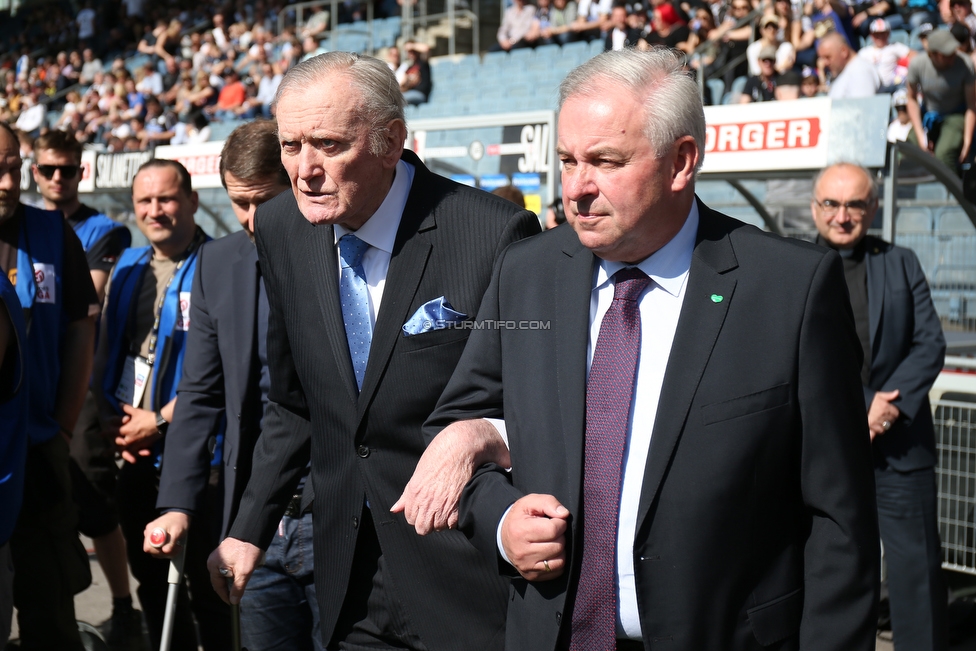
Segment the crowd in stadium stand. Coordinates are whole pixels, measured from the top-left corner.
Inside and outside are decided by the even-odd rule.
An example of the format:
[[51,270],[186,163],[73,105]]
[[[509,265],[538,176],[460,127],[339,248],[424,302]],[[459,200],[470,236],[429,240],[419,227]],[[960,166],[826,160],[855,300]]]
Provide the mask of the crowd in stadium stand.
[[[182,3],[182,9],[166,2],[156,6],[141,0],[128,0],[93,3],[88,0],[75,15],[58,3],[23,9],[19,15],[0,23],[0,119],[33,136],[50,127],[73,132],[79,141],[111,152],[145,150],[157,144],[175,144],[207,141],[211,122],[270,116],[270,105],[283,74],[296,62],[321,52],[320,39],[330,25],[329,10],[307,12],[301,28],[287,27],[277,34],[279,12],[285,11],[290,25],[295,25],[294,12],[283,0],[240,1],[226,5]],[[405,92],[412,92],[414,102],[424,101],[430,90],[430,75],[427,67],[425,79],[404,70]],[[339,23],[364,18],[363,5],[348,0],[339,3]],[[394,0],[386,10],[399,10]]]
[[[123,0],[94,4],[88,0],[75,15],[58,4],[29,9],[0,29],[0,109],[0,118],[31,134],[48,127],[72,131],[80,141],[107,151],[145,150],[161,143],[174,144],[207,141],[211,123],[270,115],[270,104],[282,75],[297,61],[323,52],[322,39],[331,26],[328,5],[308,13],[300,29],[287,27],[277,34],[280,11],[295,25],[294,12],[283,0],[239,0],[227,5],[150,6],[143,0]],[[971,71],[976,18],[969,0],[650,0],[649,4],[606,0],[511,0],[490,50],[498,51],[600,39],[606,48],[669,46],[686,52],[689,69],[722,85],[704,84],[706,104],[753,102],[822,96],[847,97],[877,92],[896,92],[898,110],[911,114],[917,88],[904,93],[911,59],[926,52],[928,34],[934,30],[941,50],[958,48]],[[426,103],[433,85],[426,44],[409,42],[391,50],[385,54],[409,104]],[[363,18],[365,7],[354,0],[341,1],[338,22]],[[375,7],[376,17],[400,11],[395,0],[386,0]],[[906,127],[893,125],[892,133],[905,137]]]

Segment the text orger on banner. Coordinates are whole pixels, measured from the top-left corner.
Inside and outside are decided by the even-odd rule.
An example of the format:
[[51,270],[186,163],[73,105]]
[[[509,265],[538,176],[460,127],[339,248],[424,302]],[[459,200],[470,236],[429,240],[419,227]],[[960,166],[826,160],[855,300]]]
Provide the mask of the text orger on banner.
[[827,164],[827,136],[831,106],[830,100],[825,98],[784,102],[752,103],[745,105],[710,106],[705,108],[706,138],[703,172],[735,172],[792,169],[819,169]]

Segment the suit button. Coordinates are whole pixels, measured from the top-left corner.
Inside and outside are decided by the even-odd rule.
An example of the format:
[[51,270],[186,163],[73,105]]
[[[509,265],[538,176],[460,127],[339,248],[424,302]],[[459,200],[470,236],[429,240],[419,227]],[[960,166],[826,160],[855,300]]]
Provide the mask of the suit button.
[[555,615],[557,626],[561,624],[561,613],[557,612]]
[[370,454],[370,450],[368,446],[364,445],[360,445],[357,449],[357,453],[359,457],[363,458],[367,458]]
[[237,420],[240,421],[241,421],[241,412],[238,412],[237,415]]
[[356,516],[352,517],[352,524],[354,528],[358,528],[359,522],[359,521],[358,517],[354,517]]

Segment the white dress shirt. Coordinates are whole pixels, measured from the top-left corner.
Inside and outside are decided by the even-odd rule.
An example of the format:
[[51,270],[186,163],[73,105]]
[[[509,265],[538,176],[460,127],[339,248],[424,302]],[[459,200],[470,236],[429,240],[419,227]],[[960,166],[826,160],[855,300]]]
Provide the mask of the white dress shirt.
[[[665,373],[685,293],[699,223],[698,202],[694,202],[684,226],[666,245],[637,265],[652,280],[639,299],[641,319],[641,345],[625,449],[617,537],[617,638],[642,639],[633,558],[633,551],[642,482]],[[614,288],[613,274],[628,265],[618,262],[601,261],[594,270],[589,315],[590,328],[587,358],[588,374],[602,321],[613,300]],[[498,525],[497,540],[500,554],[508,561],[501,543],[501,526],[507,511]]]
[[363,257],[362,262],[369,298],[370,326],[374,327],[380,307],[394,245],[403,211],[409,195],[415,173],[415,167],[401,160],[397,164],[393,183],[383,202],[374,214],[355,232],[337,224],[334,228],[337,263],[337,274],[341,274],[341,261],[338,254],[338,240],[347,233],[353,233],[369,246]]

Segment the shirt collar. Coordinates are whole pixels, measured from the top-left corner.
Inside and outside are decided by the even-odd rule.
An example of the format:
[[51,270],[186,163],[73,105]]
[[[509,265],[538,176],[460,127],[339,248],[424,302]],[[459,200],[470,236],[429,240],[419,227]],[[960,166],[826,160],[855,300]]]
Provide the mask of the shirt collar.
[[[355,233],[358,238],[373,247],[392,255],[394,245],[401,217],[409,195],[415,173],[415,167],[401,159],[396,165],[394,181],[388,193],[383,202],[377,210]],[[337,224],[334,228],[336,243],[344,235],[353,231]]]
[[[636,266],[648,275],[650,279],[671,295],[677,297],[689,271],[699,224],[699,213],[696,200],[692,204],[688,217],[679,232],[664,246]],[[626,263],[601,260],[594,277],[594,289],[599,289],[608,283],[616,272],[628,266]]]

